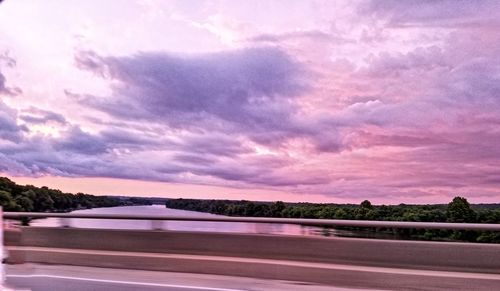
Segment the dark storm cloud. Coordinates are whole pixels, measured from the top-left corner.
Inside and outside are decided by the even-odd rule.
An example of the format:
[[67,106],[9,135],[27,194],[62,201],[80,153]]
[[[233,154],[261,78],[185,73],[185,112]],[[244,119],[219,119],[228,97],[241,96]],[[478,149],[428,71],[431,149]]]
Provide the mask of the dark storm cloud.
[[283,52],[275,48],[253,48],[235,51],[195,56],[182,56],[159,53],[143,53],[127,57],[102,57],[92,52],[81,53],[76,57],[77,66],[119,82],[113,88],[113,95],[108,97],[78,96],[80,102],[106,112],[115,117],[130,120],[146,120],[163,123],[173,128],[217,130],[236,132],[247,132],[255,135],[261,132],[278,132],[292,135],[305,130],[294,122],[292,116],[296,109],[293,103],[293,99],[305,91],[307,75],[303,68]]

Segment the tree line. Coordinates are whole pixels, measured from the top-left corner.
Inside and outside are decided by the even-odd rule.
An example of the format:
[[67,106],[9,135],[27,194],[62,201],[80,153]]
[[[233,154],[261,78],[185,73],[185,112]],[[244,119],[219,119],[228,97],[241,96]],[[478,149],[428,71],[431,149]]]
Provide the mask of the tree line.
[[64,192],[46,187],[37,187],[30,185],[19,185],[9,179],[4,177],[0,177],[0,203],[4,211],[35,212],[65,212],[74,210],[101,207],[111,207],[138,203],[141,201],[130,201],[113,197],[105,196],[98,196],[81,193],[73,194]]
[[[466,198],[456,197],[448,204],[422,205],[372,205],[370,201],[366,200],[359,204],[327,204],[305,203],[264,202],[224,200],[176,199],[166,201],[166,207],[170,208],[212,213],[229,216],[301,218],[322,219],[376,220],[381,221],[445,222],[492,223],[500,223],[500,204],[490,204],[470,205]],[[453,240],[477,242],[493,242],[500,243],[500,233],[485,231],[454,231],[446,230],[367,228],[352,228],[340,227],[336,229],[338,233],[353,236],[380,237],[392,237],[402,239],[442,240]]]

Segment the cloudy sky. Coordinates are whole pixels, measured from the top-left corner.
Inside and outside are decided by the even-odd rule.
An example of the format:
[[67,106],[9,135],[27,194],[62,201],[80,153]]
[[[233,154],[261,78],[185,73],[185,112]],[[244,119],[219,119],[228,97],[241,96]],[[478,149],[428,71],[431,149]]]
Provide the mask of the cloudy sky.
[[473,202],[500,202],[500,1],[292,1],[190,1],[36,1],[10,0],[0,4],[0,173],[18,182],[97,194],[127,194],[153,196],[330,202],[357,202],[368,199],[376,203],[423,203],[446,202],[460,193]]

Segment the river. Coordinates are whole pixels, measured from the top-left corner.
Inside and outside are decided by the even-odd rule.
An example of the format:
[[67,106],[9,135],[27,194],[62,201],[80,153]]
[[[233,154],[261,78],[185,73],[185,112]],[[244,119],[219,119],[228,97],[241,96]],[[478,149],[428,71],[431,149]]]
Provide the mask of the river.
[[[225,232],[246,233],[260,233],[275,234],[298,235],[319,235],[324,234],[323,228],[285,224],[247,223],[213,222],[187,221],[165,221],[161,223],[161,228],[165,230],[190,231]],[[153,205],[149,206],[128,206],[79,210],[71,212],[77,214],[108,214],[153,215],[197,216],[201,217],[218,216],[214,214],[174,209],[167,208],[162,205]],[[151,229],[151,221],[129,220],[78,219],[69,219],[70,226],[78,228],[130,229]],[[57,218],[48,218],[46,219],[38,219],[31,222],[30,225],[34,226],[53,227],[60,226],[60,220]]]

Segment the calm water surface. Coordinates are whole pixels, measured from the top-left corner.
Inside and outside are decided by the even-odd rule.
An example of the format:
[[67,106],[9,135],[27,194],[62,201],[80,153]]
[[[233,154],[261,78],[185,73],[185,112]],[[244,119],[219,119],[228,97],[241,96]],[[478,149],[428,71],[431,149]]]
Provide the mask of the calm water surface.
[[[162,229],[169,230],[192,231],[227,232],[248,233],[265,233],[276,234],[299,235],[316,235],[324,233],[321,228],[286,224],[244,223],[214,222],[185,221],[166,221],[157,223],[161,223]],[[130,206],[79,210],[71,212],[77,214],[120,214],[143,215],[164,215],[187,216],[209,217],[218,215],[206,213],[166,208],[164,205],[154,205],[150,206]],[[70,227],[85,228],[124,229],[151,229],[151,221],[127,220],[78,219],[69,219]],[[56,227],[61,225],[59,218],[49,218],[32,221],[30,224],[33,226]]]

